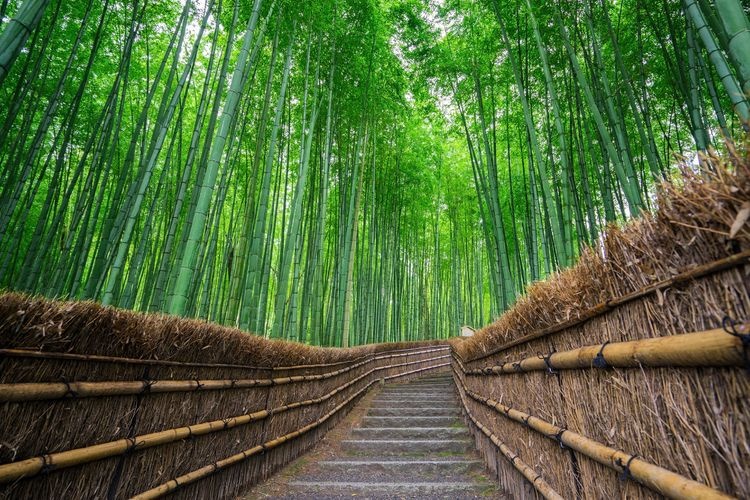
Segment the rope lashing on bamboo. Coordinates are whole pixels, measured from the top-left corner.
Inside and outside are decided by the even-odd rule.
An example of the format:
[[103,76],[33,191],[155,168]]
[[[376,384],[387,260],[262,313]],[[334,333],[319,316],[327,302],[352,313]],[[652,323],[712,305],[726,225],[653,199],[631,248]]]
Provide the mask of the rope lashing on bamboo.
[[[321,418],[297,430],[243,451],[168,481],[135,496],[130,500],[143,500],[159,498],[183,486],[205,478],[217,471],[243,461],[253,456],[277,447],[286,442],[300,436],[321,425],[365,392],[373,385],[379,383],[379,379],[370,382],[337,406]],[[388,380],[448,366],[449,362],[440,364],[386,377],[383,378]]]
[[633,292],[601,303],[585,311],[578,317],[536,331],[505,343],[481,355],[466,361],[479,361],[516,346],[577,326],[627,303],[673,286],[747,264],[750,260],[750,249],[728,257],[697,266],[664,280],[651,284]]
[[722,325],[725,332],[740,340],[742,347],[742,355],[744,366],[750,375],[750,329],[747,324],[742,324],[734,320],[728,316],[725,316],[722,321]]
[[466,404],[463,392],[459,390],[460,397],[462,401],[463,408],[467,416],[476,427],[489,438],[491,442],[495,445],[514,467],[525,477],[535,490],[541,494],[545,499],[552,500],[561,500],[564,498],[558,493],[532,468],[520,459],[518,455],[509,448],[498,436],[493,433],[474,416]]
[[[166,366],[193,368],[208,368],[265,371],[285,371],[310,369],[335,366],[353,363],[380,354],[375,352],[344,361],[325,363],[276,367],[236,364],[188,362],[152,359],[144,359],[87,354],[53,352],[49,351],[43,351],[38,348],[9,348],[0,350],[0,357],[27,358],[50,360],[77,361],[124,364]],[[387,352],[388,354],[424,350],[425,346],[416,348],[402,349]],[[429,350],[448,350],[448,346],[437,346]]]
[[564,351],[553,352],[546,356],[533,356],[514,362],[507,362],[500,365],[465,370],[465,374],[473,376],[514,374],[521,372],[599,368],[676,367],[731,367],[747,365],[747,347],[750,343],[750,335],[742,332],[750,330],[750,323],[734,323],[732,328],[735,333],[724,328],[646,339],[622,342],[607,342]]
[[244,425],[296,408],[320,404],[375,373],[380,371],[436,361],[446,357],[437,357],[374,368],[323,396],[313,399],[286,404],[276,408],[262,410],[247,414],[157,432],[76,449],[53,453],[16,462],[0,465],[0,484],[23,478],[31,477],[45,471],[61,469],[123,454],[129,452],[162,445],[197,436],[225,430]]
[[[173,380],[152,380],[146,388],[143,381],[66,382],[0,384],[0,402],[11,402],[32,401],[69,398],[79,398],[109,396],[122,396],[174,392],[191,392],[213,390],[245,389],[289,384],[302,382],[319,381],[339,376],[372,362],[387,359],[431,353],[437,350],[430,350],[419,352],[376,356],[369,360],[363,361],[342,369],[322,374],[263,379]],[[444,358],[451,357],[447,353]]]
[[605,466],[627,476],[641,484],[669,498],[680,499],[729,499],[733,497],[703,484],[624,452],[607,446],[568,429],[561,428],[544,420],[475,393],[466,387],[463,381],[457,377],[464,392],[474,400],[494,410],[498,413],[550,439],[556,440],[565,446],[584,455]]

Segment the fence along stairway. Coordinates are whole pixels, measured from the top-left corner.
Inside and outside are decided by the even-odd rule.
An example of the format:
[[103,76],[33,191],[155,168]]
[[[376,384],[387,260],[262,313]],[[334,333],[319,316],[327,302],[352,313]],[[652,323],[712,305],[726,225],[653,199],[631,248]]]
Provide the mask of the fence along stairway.
[[406,384],[386,385],[376,397],[359,427],[352,429],[349,436],[340,442],[340,453],[334,459],[307,464],[288,481],[284,498],[294,499],[309,498],[442,498],[461,499],[499,497],[496,487],[484,473],[484,465],[477,457],[469,431],[461,422],[459,405],[452,377],[446,375],[420,379]]

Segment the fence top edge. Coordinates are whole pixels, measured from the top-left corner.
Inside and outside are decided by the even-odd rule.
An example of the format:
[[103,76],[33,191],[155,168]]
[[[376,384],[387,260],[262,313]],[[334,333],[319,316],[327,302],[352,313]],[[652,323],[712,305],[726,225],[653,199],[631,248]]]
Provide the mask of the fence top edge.
[[687,282],[691,280],[708,276],[746,264],[750,261],[750,249],[727,257],[693,267],[671,277],[645,286],[633,292],[614,298],[609,299],[582,312],[579,317],[549,326],[505,343],[492,349],[486,353],[466,359],[460,358],[465,362],[469,363],[483,360],[509,349],[580,325],[616,308],[666,288]]

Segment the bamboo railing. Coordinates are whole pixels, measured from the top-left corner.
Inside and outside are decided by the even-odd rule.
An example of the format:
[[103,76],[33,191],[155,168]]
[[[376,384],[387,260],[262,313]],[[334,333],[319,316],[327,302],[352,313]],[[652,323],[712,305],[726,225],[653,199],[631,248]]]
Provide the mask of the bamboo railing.
[[465,400],[466,387],[459,383],[458,388],[464,411],[473,426],[480,430],[493,444],[511,464],[514,468],[520,472],[523,476],[540,495],[548,500],[561,500],[564,498],[558,493],[531,467],[520,459],[517,453],[510,449],[498,436],[493,433],[475,417],[468,407]]
[[126,381],[32,383],[0,384],[0,402],[34,401],[67,398],[104,397],[164,393],[256,388],[324,380],[339,376],[374,361],[428,353],[436,349],[393,354],[379,355],[338,370],[322,374],[259,379],[188,380],[148,380]]
[[[745,363],[743,342],[741,337],[730,334],[724,329],[713,330],[624,342],[610,342],[559,352],[554,352],[546,356],[540,355],[525,358],[515,362],[508,362],[498,365],[467,370],[465,374],[474,376],[487,375],[499,375],[535,371],[549,371],[594,368],[675,367],[718,367],[741,366]],[[750,331],[750,324],[734,325],[740,335]]]
[[[75,478],[78,474],[96,472],[99,481],[114,482],[109,485],[102,483],[94,489],[113,494],[112,485],[117,483],[106,470],[112,459],[134,461],[147,467],[153,457],[159,460],[161,446],[171,455],[180,442],[216,435],[212,440],[197,442],[195,446],[211,446],[223,432],[234,432],[243,427],[249,428],[236,435],[244,440],[263,437],[267,432],[283,431],[277,438],[264,442],[260,439],[251,447],[214,463],[155,488],[163,493],[204,478],[232,464],[293,441],[328,422],[335,422],[341,412],[376,383],[400,377],[412,376],[450,366],[449,347],[444,344],[391,350],[384,349],[342,361],[269,367],[218,363],[206,363],[128,358],[22,349],[2,349],[0,355],[9,358],[24,358],[65,361],[65,365],[54,365],[56,370],[96,363],[175,367],[267,370],[272,373],[285,372],[284,376],[234,379],[129,380],[9,383],[0,384],[0,401],[8,408],[32,408],[26,405],[54,405],[68,398],[80,399],[84,415],[87,397],[103,399],[134,396],[135,409],[148,403],[142,397],[152,394],[206,392],[215,394],[236,389],[264,389],[259,393],[252,393],[247,403],[261,406],[245,413],[138,434],[123,438],[64,449],[0,464],[0,493],[15,494],[19,491],[42,491],[58,471],[66,478]],[[253,483],[305,450],[312,442],[308,439],[264,460],[261,468],[251,467],[245,472]],[[124,488],[130,494],[137,492],[138,485],[151,487],[146,476]],[[230,443],[204,456],[234,450],[235,437],[228,437]],[[195,399],[194,407],[214,405],[222,399]],[[159,415],[157,407],[171,404],[162,398],[149,414],[153,418]],[[336,368],[322,373],[309,374],[308,370]],[[325,394],[304,398],[307,393],[320,393],[323,387]],[[101,373],[119,374],[119,369],[109,369]],[[87,433],[98,425],[88,421]],[[202,455],[193,453],[191,460],[200,459]],[[288,431],[290,425],[299,425],[295,431]],[[41,480],[40,489],[30,486]]]
[[[271,449],[275,448],[308,432],[318,427],[342,410],[348,405],[362,395],[379,381],[375,380],[370,382],[366,385],[319,419],[299,429],[243,451],[207,465],[201,468],[161,484],[156,487],[132,497],[133,500],[145,500],[159,498],[168,494],[186,485],[205,478],[218,471]],[[449,366],[450,362],[406,372],[401,374],[384,377],[384,381],[405,376],[418,374],[426,371]]]
[[45,470],[55,470],[91,462],[114,456],[170,443],[189,438],[226,430],[257,421],[300,407],[320,404],[379,371],[446,359],[451,355],[445,355],[432,358],[374,368],[346,383],[325,395],[318,398],[287,404],[271,409],[265,409],[251,413],[157,432],[66,451],[49,454],[3,465],[0,465],[0,484],[23,478],[31,477]]
[[[719,329],[634,341],[593,345],[542,356],[528,357],[517,362],[509,362],[501,365],[475,369],[467,369],[457,353],[453,352],[453,369],[460,392],[506,418],[522,425],[621,474],[666,497],[677,499],[728,499],[733,497],[699,482],[690,479],[631,454],[608,446],[567,428],[561,427],[477,393],[467,387],[462,376],[482,376],[544,371],[594,368],[681,367],[741,367],[746,365],[748,324],[734,324],[732,330]],[[463,405],[469,417],[489,438],[491,433],[474,420],[462,396]]]

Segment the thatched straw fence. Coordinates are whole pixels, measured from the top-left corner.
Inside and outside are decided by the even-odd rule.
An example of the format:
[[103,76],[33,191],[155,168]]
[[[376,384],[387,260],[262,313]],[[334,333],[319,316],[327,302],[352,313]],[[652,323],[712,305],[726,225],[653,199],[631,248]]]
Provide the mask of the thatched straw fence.
[[304,452],[327,432],[367,390],[387,379],[402,380],[449,368],[449,346],[436,342],[374,345],[349,349],[320,349],[287,342],[269,341],[199,321],[121,311],[88,303],[64,303],[8,294],[0,295],[0,498],[155,498],[171,493],[183,498],[232,498]]
[[679,186],[665,186],[658,200],[658,211],[621,229],[611,228],[597,249],[586,251],[575,268],[561,272],[547,281],[533,285],[514,308],[467,340],[453,340],[453,372],[480,450],[512,497],[579,498],[750,498],[750,222],[750,155],[732,150],[725,159],[707,157],[708,173],[686,173]]

